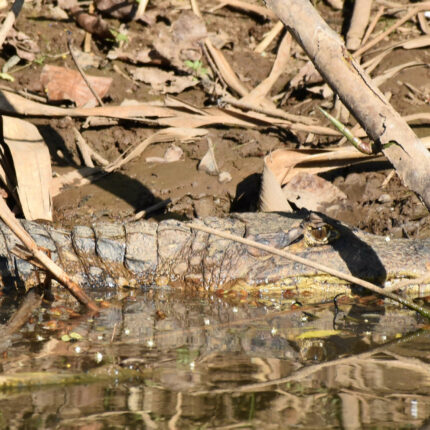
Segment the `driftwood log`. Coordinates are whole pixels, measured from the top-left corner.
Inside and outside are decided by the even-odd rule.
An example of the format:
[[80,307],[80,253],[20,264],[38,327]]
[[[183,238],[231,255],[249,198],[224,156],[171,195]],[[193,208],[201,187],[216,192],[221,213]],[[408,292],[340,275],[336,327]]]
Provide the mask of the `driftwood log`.
[[267,5],[280,19],[305,51],[319,72],[345,105],[352,113],[371,139],[381,146],[382,151],[395,168],[399,176],[405,185],[418,194],[430,210],[430,155],[413,131],[389,103],[379,89],[373,84],[371,79],[347,50],[343,41],[326,23],[308,0],[265,0]]

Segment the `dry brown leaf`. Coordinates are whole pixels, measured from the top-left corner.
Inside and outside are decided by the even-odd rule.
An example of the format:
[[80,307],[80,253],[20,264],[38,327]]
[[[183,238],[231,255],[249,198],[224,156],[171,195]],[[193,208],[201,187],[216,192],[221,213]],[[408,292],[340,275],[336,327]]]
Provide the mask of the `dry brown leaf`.
[[[215,124],[219,124],[240,126],[248,128],[255,127],[260,124],[273,124],[273,117],[266,120],[254,118],[249,114],[229,112],[227,109],[210,108],[201,110],[201,114],[196,114],[194,109],[190,109],[190,113],[186,113],[182,107],[177,109],[163,106],[159,106],[137,102],[131,105],[117,106],[107,106],[88,108],[64,108],[42,104],[25,98],[17,94],[8,91],[0,90],[0,112],[7,114],[16,114],[40,116],[49,116],[60,117],[64,116],[79,117],[86,117],[93,116],[125,119],[130,118],[134,120],[139,119],[145,120],[148,119],[160,125],[175,127],[180,127],[195,128]],[[276,122],[282,123],[282,119]]]
[[25,218],[30,220],[41,219],[52,221],[52,203],[51,196],[49,191],[52,178],[51,164],[49,151],[42,137],[34,125],[26,121],[14,117],[2,116],[3,128],[3,139],[9,150],[12,158],[12,162],[15,174],[15,180],[9,179],[9,184],[15,183],[21,207]]
[[[373,158],[359,152],[354,148],[340,148],[334,151],[324,150],[292,150],[280,149],[273,152],[265,157],[261,191],[260,194],[260,208],[264,211],[290,211],[289,206],[283,194],[282,186],[289,183],[298,174],[305,173],[309,175],[313,175],[336,168],[349,165],[364,158]],[[322,206],[323,196],[316,195],[314,198],[314,205]],[[296,186],[292,195],[297,196],[300,192]],[[331,193],[332,198],[337,193]],[[302,191],[308,193],[307,188]],[[320,202],[317,197],[322,197]],[[319,187],[323,187],[320,183]]]
[[153,45],[158,54],[167,60],[179,70],[188,71],[188,67],[185,61],[199,61],[202,55],[200,43],[207,35],[206,27],[203,20],[191,11],[182,11],[177,20],[173,22],[171,27],[164,26],[160,28],[156,38],[153,39]]
[[331,170],[331,169],[349,165],[355,162],[365,158],[371,159],[372,157],[359,152],[354,147],[343,147],[336,150],[294,150],[280,149],[273,152],[265,157],[265,162],[272,171],[280,184],[284,185],[292,179],[298,171],[304,171],[314,174]]
[[320,211],[324,212],[324,209],[333,204],[347,200],[347,196],[334,185],[330,182],[316,175],[305,172],[299,172],[291,179],[292,180],[281,189],[286,200],[293,203],[299,208],[305,208],[312,211]]
[[164,71],[153,67],[142,67],[131,70],[131,73],[134,79],[150,84],[156,93],[180,93],[188,88],[196,85],[199,81],[191,76],[178,76],[171,72]]
[[161,65],[167,62],[159,56],[154,56],[154,50],[150,48],[138,48],[129,52],[124,51],[122,48],[116,47],[108,52],[107,58],[110,60],[120,60],[129,62],[132,64],[148,64]]
[[404,49],[416,49],[426,47],[430,45],[430,37],[429,35],[425,35],[420,37],[412,39],[409,40],[398,45]]
[[225,6],[228,6],[242,10],[254,13],[258,15],[272,19],[277,19],[276,15],[268,8],[250,3],[245,1],[237,0],[223,0],[215,7],[210,10],[213,11]]
[[72,48],[73,54],[79,65],[83,70],[85,70],[91,67],[97,69],[100,65],[102,58],[98,56],[92,52],[85,52],[80,49],[73,47]]
[[[49,100],[59,101],[60,100],[70,100],[75,102],[78,107],[86,105],[90,103],[94,106],[98,103],[96,99],[90,90],[79,72],[59,66],[45,65],[43,68],[40,79]],[[101,99],[105,96],[112,82],[112,78],[92,76],[86,76],[89,82]]]
[[266,212],[278,211],[281,212],[292,212],[292,209],[290,205],[283,195],[281,186],[275,175],[265,161],[264,165],[260,193],[260,201],[259,205],[261,211]]
[[14,47],[18,56],[22,59],[26,60],[30,62],[35,60],[36,55],[41,51],[37,43],[23,32],[16,31],[13,27],[8,32],[6,40],[6,43]]
[[377,76],[373,78],[373,81],[376,86],[381,86],[381,85],[401,71],[407,68],[417,66],[423,65],[423,63],[418,62],[414,61],[410,61],[412,62],[405,63],[391,68],[385,71],[380,75]]
[[313,63],[309,60],[290,81],[290,88],[295,88],[318,83],[323,82],[322,77],[316,69]]

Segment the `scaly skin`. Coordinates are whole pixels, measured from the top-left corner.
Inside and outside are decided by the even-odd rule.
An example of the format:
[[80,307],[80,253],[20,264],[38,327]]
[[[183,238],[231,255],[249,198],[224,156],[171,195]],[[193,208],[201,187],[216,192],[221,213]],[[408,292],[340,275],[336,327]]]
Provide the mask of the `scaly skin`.
[[[307,296],[311,294],[314,301],[330,299],[338,293],[349,292],[349,287],[345,282],[331,276],[322,274],[311,268],[227,240],[190,230],[186,222],[168,220],[158,223],[146,221],[130,224],[97,224],[92,227],[75,227],[71,233],[29,222],[22,223],[39,245],[50,250],[54,260],[58,261],[81,284],[94,286],[103,285],[128,285],[178,283],[199,288],[228,289],[248,292],[258,290],[263,294],[278,295],[287,291]],[[322,217],[339,231],[340,237],[331,244],[307,248],[303,240],[288,246],[289,251],[381,285],[388,281],[422,276],[428,269],[430,261],[430,239],[416,240],[396,239],[388,241],[384,238],[354,230],[336,221]],[[252,214],[234,214],[227,218],[210,218],[194,221],[218,229],[273,245],[278,248],[285,248],[289,240],[288,232],[300,224],[301,215],[284,215],[269,213]],[[18,241],[4,225],[0,224],[3,233],[0,237],[0,272],[4,284],[13,281],[29,285],[37,282],[36,270],[30,264],[15,257],[9,252]],[[420,286],[421,294],[428,294],[427,287]],[[416,288],[411,290],[413,294],[417,293]]]

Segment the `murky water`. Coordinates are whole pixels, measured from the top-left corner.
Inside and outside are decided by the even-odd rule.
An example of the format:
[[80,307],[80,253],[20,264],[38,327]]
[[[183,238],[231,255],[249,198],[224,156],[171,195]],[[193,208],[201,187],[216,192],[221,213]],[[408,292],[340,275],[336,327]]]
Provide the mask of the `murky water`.
[[[77,428],[198,429],[359,428],[418,428],[428,421],[430,414],[430,333],[423,328],[423,322],[413,313],[388,306],[382,307],[375,301],[365,304],[349,301],[339,303],[337,311],[333,303],[304,308],[292,307],[290,303],[274,300],[229,303],[216,296],[206,297],[185,295],[165,289],[157,292],[124,292],[123,297],[110,299],[110,305],[94,318],[75,314],[69,309],[70,299],[57,301],[35,313],[20,331],[3,341],[0,380],[0,428]],[[21,380],[17,384],[11,378],[19,374]]]

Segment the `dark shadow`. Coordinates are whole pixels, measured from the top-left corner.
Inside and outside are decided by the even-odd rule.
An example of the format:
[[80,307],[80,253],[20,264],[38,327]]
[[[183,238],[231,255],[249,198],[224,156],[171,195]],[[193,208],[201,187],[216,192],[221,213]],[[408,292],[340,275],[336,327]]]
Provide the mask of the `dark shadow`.
[[351,21],[354,7],[354,2],[350,0],[346,0],[343,4],[342,15],[342,24],[341,33],[344,37],[345,38],[350,26]]
[[[73,155],[68,149],[62,137],[54,128],[49,125],[36,125],[39,132],[42,136],[47,145],[50,152],[51,160],[59,165],[74,165],[73,159]],[[58,155],[58,150],[63,154],[64,158],[60,158]]]
[[322,172],[317,175],[327,180],[331,181],[340,176],[345,177],[352,173],[373,172],[381,171],[386,170],[392,168],[392,165],[386,160],[380,160],[376,161],[366,161],[355,163],[349,166],[341,167],[330,170],[326,172]]
[[[336,220],[316,211],[316,213],[322,218],[320,219],[336,228],[340,232],[340,237],[331,244],[332,248],[337,251],[340,257],[345,263],[350,273],[355,277],[366,280],[381,286],[386,279],[387,275],[386,270],[374,249],[367,243],[354,234],[353,230]],[[293,216],[301,219],[307,217],[310,212],[302,210]],[[284,216],[288,216],[288,214],[279,213]]]
[[[95,185],[107,191],[125,201],[137,211],[144,209],[161,201],[161,199],[155,197],[149,189],[139,181],[119,172],[113,172],[102,177],[94,182]],[[77,166],[73,161],[73,156],[67,147],[63,139],[59,133],[49,125],[37,125],[38,129],[48,146],[52,160],[60,165],[67,165],[78,168],[83,166]],[[58,150],[64,154],[64,159],[58,158]]]
[[340,238],[334,241],[331,245],[338,253],[347,266],[351,274],[361,279],[367,280],[381,286],[386,279],[387,275],[386,270],[377,254],[370,245],[359,238],[354,233],[350,228],[345,226],[338,221],[319,213],[322,219],[329,224],[333,225],[340,232]]
[[143,184],[139,181],[119,172],[113,172],[94,182],[96,186],[107,191],[125,201],[137,211],[140,211],[161,201],[162,199],[155,197],[153,193]]
[[242,180],[237,186],[235,196],[231,204],[230,212],[255,212],[258,208],[260,186],[261,184],[261,174],[254,173]]

